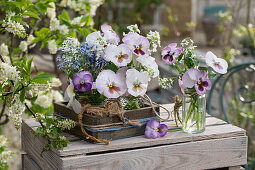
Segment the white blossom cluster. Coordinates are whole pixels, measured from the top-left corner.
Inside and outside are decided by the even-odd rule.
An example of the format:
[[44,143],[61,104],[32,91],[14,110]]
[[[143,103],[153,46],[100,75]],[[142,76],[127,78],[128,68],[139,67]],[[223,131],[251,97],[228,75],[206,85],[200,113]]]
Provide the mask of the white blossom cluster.
[[55,40],[49,40],[48,43],[48,47],[50,54],[56,54],[58,49],[57,46],[57,45]]
[[170,88],[174,85],[173,84],[174,80],[171,78],[159,78],[159,83],[161,87],[165,89]]
[[35,114],[35,118],[38,122],[39,121],[45,118],[45,116],[41,113],[37,113]]
[[69,130],[75,127],[76,126],[76,122],[73,121],[69,119],[65,119],[58,121],[57,127],[64,129],[62,130],[68,129]]
[[[1,162],[5,162],[11,158],[14,153],[15,152],[7,151],[3,151],[0,155],[0,160]],[[0,147],[5,146],[7,142],[7,137],[3,135],[0,135]]]
[[8,108],[8,115],[9,119],[11,119],[12,120],[14,124],[16,129],[19,129],[21,126],[22,121],[22,117],[21,117],[23,113],[25,110],[24,102],[21,102],[19,98],[20,96],[20,94],[15,94],[13,98],[11,99],[10,104]]
[[44,108],[48,108],[52,105],[53,101],[57,102],[61,102],[64,101],[63,95],[57,90],[53,90],[52,87],[58,87],[62,85],[61,81],[57,78],[52,78],[51,82],[49,82],[46,84],[35,84],[33,85],[31,90],[30,93],[32,96],[38,96],[36,100],[35,99],[35,104],[42,106]]
[[56,17],[56,7],[54,2],[52,2],[48,4],[52,6],[52,8],[47,8],[47,9],[46,13],[49,18],[51,19]]
[[28,43],[25,41],[21,41],[19,47],[22,51],[22,52],[26,52],[27,51]]
[[34,47],[36,44],[37,43],[32,43],[32,41],[36,38],[32,35],[29,35],[27,39],[27,45],[28,45],[30,49]]
[[151,31],[147,34],[147,39],[150,40],[150,43],[152,46],[153,47],[152,52],[156,52],[157,51],[157,47],[161,47],[160,35],[158,31],[153,31],[155,32]]
[[67,26],[65,25],[60,25],[60,21],[56,18],[51,18],[50,23],[50,29],[51,31],[55,31],[59,30],[60,33],[64,35],[68,34],[69,30]]
[[8,79],[14,81],[16,83],[19,79],[20,81],[19,71],[17,71],[15,66],[12,66],[6,63],[0,62],[0,83],[3,83],[7,81]]
[[8,56],[9,52],[8,47],[6,44],[2,43],[0,47],[0,54],[3,58],[3,56]]
[[65,136],[60,136],[59,139],[63,141],[67,139],[66,138]]
[[0,135],[0,147],[5,146],[5,145],[7,141],[7,137],[3,135]]
[[6,31],[7,31],[14,34],[15,35],[17,35],[21,37],[25,37],[26,35],[26,31],[23,25],[22,25],[18,22],[14,21],[10,19],[6,22],[7,21],[3,20],[3,27],[5,27]]
[[85,24],[85,22],[82,22],[81,24],[81,20],[83,17],[83,15],[78,17],[73,18],[73,20],[71,20],[71,24],[76,25],[80,25],[82,28]]
[[193,51],[197,46],[192,45],[194,44],[193,40],[188,37],[188,38],[183,39],[181,43],[181,45],[184,49],[185,47],[185,51]]
[[[135,25],[131,25],[127,26],[127,30],[128,29],[130,33],[136,33],[140,34],[140,30],[137,25],[136,23]],[[125,34],[127,33],[123,32],[123,36],[127,35]]]

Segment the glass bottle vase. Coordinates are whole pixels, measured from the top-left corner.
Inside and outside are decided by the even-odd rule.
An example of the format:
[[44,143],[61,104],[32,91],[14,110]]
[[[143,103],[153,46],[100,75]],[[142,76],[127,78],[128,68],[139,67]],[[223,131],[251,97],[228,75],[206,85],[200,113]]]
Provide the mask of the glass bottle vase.
[[196,94],[192,95],[184,95],[183,97],[182,116],[182,130],[187,133],[200,133],[204,131],[205,131],[205,127],[206,111],[206,97],[205,95],[201,95]]

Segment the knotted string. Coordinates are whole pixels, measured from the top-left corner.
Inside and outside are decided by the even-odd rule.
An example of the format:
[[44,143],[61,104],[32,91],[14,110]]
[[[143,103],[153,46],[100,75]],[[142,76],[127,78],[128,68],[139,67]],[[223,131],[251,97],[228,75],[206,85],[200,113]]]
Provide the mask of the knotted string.
[[178,127],[178,120],[181,124],[182,122],[180,118],[179,111],[179,110],[183,103],[183,102],[179,97],[177,94],[174,99],[175,103],[174,105],[174,109],[171,113],[174,115],[174,119],[177,127]]

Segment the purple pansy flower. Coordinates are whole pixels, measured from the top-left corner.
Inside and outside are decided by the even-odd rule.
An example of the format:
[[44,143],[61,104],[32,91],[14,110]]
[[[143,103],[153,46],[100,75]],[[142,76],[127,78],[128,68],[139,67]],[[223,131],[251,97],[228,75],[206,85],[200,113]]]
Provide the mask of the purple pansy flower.
[[134,54],[139,55],[143,55],[148,54],[148,52],[150,45],[149,40],[147,38],[136,33],[128,33],[123,39],[123,41],[130,49]]
[[108,98],[117,98],[125,93],[127,89],[127,87],[123,77],[122,78],[120,74],[115,74],[113,71],[109,70],[103,70],[98,76],[96,80],[96,87],[98,91],[98,92],[102,94]]
[[218,58],[210,51],[208,52],[207,52],[205,57],[206,63],[208,66],[212,67],[214,71],[220,73],[220,74],[224,74],[227,73],[228,64],[224,59]]
[[72,82],[74,86],[75,89],[81,92],[85,92],[91,90],[92,88],[93,82],[93,78],[90,72],[88,71],[83,71],[77,74],[76,75],[72,80]]
[[177,47],[177,44],[176,43],[172,43],[170,44],[163,49],[161,55],[162,53],[162,58],[165,63],[168,64],[173,64],[175,62],[175,58],[176,58],[183,52],[183,48],[181,47]]
[[168,129],[167,125],[163,124],[161,124],[157,121],[155,120],[151,120],[147,123],[145,131],[145,137],[149,139],[154,139],[160,137],[164,137],[166,134],[168,130]]
[[198,94],[201,95],[205,94],[206,92],[206,90],[210,90],[211,88],[211,82],[208,78],[208,75],[206,71],[202,70],[198,70],[194,68],[192,68],[185,72],[182,78],[183,85],[188,88],[191,88],[195,86],[195,88]]

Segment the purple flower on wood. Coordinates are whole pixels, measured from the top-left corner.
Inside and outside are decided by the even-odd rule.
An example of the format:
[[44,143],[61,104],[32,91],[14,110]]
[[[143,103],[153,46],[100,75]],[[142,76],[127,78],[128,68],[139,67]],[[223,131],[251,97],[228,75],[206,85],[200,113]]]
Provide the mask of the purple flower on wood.
[[195,88],[198,94],[201,95],[205,94],[206,92],[206,90],[210,90],[211,88],[211,82],[208,78],[208,75],[206,71],[202,70],[198,70],[194,68],[192,68],[185,72],[182,78],[183,85],[187,88],[191,88],[195,86]]
[[123,41],[130,49],[134,54],[139,55],[143,55],[148,54],[148,52],[150,45],[149,40],[147,38],[136,33],[128,33],[123,39]]
[[85,92],[91,90],[93,83],[93,78],[90,72],[88,71],[83,71],[75,75],[73,79],[72,78],[72,82],[73,84],[75,89],[81,92]]
[[151,120],[147,123],[145,131],[145,137],[150,139],[154,139],[160,137],[164,137],[166,134],[168,130],[168,129],[167,125],[163,124],[161,124],[157,121],[155,120]]
[[175,58],[176,58],[183,52],[183,48],[181,47],[177,47],[177,44],[176,43],[172,43],[170,44],[163,49],[161,55],[162,53],[162,58],[165,63],[168,64],[173,64],[175,62]]

